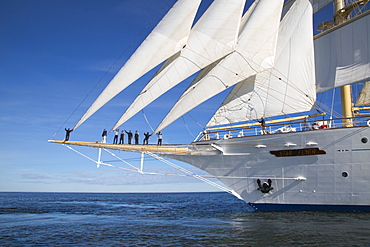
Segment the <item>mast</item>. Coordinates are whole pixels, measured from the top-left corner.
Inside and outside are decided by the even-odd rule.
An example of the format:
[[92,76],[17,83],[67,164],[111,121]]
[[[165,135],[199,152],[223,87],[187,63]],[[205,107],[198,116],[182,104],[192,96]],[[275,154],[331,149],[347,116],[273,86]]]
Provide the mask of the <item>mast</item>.
[[[341,95],[342,113],[343,118],[347,118],[343,120],[343,126],[346,127],[352,127],[353,125],[352,120],[353,114],[352,107],[351,86],[349,85],[345,85],[340,88]],[[336,24],[338,25],[344,23],[347,19],[348,15],[344,13],[345,11],[345,7],[344,0],[336,0],[334,1],[335,7],[335,14],[334,19]]]
[[[348,118],[343,120],[343,123],[344,127],[352,127],[353,125],[352,119],[353,115],[352,99],[351,92],[351,86],[349,85],[345,85],[340,88],[342,101],[342,114],[344,118]],[[350,14],[358,5],[365,4],[369,1],[367,0],[360,0],[356,1],[346,6],[345,7],[344,0],[336,0],[334,1],[335,5],[335,12],[334,19],[337,25],[341,24],[347,21],[348,18]]]

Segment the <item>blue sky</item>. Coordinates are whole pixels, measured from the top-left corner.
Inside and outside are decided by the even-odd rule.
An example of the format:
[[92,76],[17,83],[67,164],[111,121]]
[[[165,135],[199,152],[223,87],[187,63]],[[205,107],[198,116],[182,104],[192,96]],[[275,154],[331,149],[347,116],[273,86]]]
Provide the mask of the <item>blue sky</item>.
[[[53,1],[45,0],[1,0],[0,5],[0,94],[1,108],[0,121],[2,133],[0,171],[0,191],[62,191],[117,192],[164,191],[211,191],[216,189],[193,178],[170,176],[144,176],[114,168],[104,167],[96,168],[95,164],[62,146],[48,143],[48,139],[64,139],[64,127],[73,127],[84,112],[135,49],[172,5],[176,1],[130,0],[76,0]],[[110,129],[150,77],[149,75],[118,96],[71,134],[71,140],[100,141],[102,129]],[[201,129],[191,116],[186,116],[164,131],[164,141],[170,143],[190,143]],[[184,86],[173,90],[144,111],[150,123],[155,127],[174,102],[176,95],[181,95]],[[121,127],[141,132],[151,131],[141,112],[135,117]],[[149,158],[144,170],[168,173],[174,171]],[[204,125],[212,113],[209,106],[199,107],[197,121]],[[138,155],[118,151],[119,156],[139,166]],[[105,153],[103,159],[116,166],[127,167]],[[77,149],[94,158],[97,156],[97,150],[89,148]],[[198,173],[192,166],[181,164],[186,168]],[[152,137],[150,143],[156,142],[156,138]],[[107,141],[114,138],[111,133]],[[210,1],[202,5],[203,9]]]
[[[0,191],[116,192],[179,191],[213,191],[217,189],[192,178],[173,176],[143,176],[117,168],[105,167],[96,168],[94,163],[60,145],[48,143],[49,139],[64,139],[64,127],[73,127],[89,106],[150,31],[173,4],[175,0],[156,1],[152,0],[65,0],[61,1],[39,0],[0,0],[0,123],[3,140],[0,145],[1,154],[0,167]],[[148,81],[156,70],[154,70],[115,98],[72,133],[71,140],[92,141],[100,141],[103,128],[110,129]],[[225,97],[225,93],[211,99],[171,125],[164,130],[164,141],[173,144],[191,142],[201,129],[199,124],[204,126]],[[183,82],[144,110],[146,116],[154,129],[186,87]],[[141,112],[122,126],[123,129],[142,132],[151,131]],[[174,171],[149,158],[144,170],[166,173]],[[119,156],[139,166],[138,155],[124,152],[118,152]],[[77,148],[93,158],[97,158],[97,150],[90,148]],[[104,153],[103,159],[116,166],[126,167]],[[185,164],[176,162],[187,169],[202,174],[199,170]],[[202,11],[212,0],[206,0],[201,6]],[[156,138],[152,137],[149,143],[156,143]],[[108,141],[112,141],[113,137],[110,133]]]

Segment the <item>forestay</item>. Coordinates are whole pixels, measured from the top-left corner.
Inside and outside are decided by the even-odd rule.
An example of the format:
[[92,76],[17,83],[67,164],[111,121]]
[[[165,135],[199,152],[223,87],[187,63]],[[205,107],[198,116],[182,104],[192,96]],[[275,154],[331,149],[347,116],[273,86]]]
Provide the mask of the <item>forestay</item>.
[[273,64],[275,53],[277,37],[283,4],[283,0],[274,1],[266,0],[260,0],[252,13],[239,37],[236,50],[221,61],[213,68],[212,68],[208,74],[201,78],[197,77],[196,82],[192,84],[181,97],[155,131],[156,132],[164,128],[187,112],[208,99],[241,81],[262,71],[271,68]]
[[190,30],[201,0],[179,0],[164,17],[131,57],[111,81],[75,126],[74,129],[75,129],[110,100],[128,86],[150,70],[174,54],[181,50],[186,43]]
[[295,2],[280,24],[275,64],[273,69],[263,72],[236,85],[224,102],[206,126],[222,125],[260,118],[263,116],[267,117],[311,110],[314,104],[316,95],[315,86],[314,62],[312,32],[312,8],[309,2],[305,0],[300,0]]
[[192,29],[186,44],[179,54],[170,61],[165,63],[160,70],[146,86],[116,124],[114,128],[118,127],[133,116],[139,111],[170,89],[185,79],[206,66],[223,57],[235,50],[236,41],[239,30],[240,23],[245,0],[215,0],[198,21]]

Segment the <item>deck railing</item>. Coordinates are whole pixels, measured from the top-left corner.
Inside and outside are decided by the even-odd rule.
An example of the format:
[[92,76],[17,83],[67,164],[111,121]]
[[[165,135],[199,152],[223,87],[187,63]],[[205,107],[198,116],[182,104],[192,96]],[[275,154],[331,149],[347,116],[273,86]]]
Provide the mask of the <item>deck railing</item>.
[[230,126],[226,129],[219,128],[218,130],[206,131],[199,134],[195,141],[205,141],[215,139],[215,140],[222,139],[226,139],[258,135],[262,135],[277,134],[293,132],[310,131],[338,128],[349,128],[342,121],[346,119],[351,119],[352,123],[352,127],[370,126],[370,116],[360,116],[358,117],[346,118],[326,119],[322,118],[321,120],[301,121],[290,121],[277,124],[266,124],[264,131],[261,125],[257,126],[239,128],[241,127],[234,128],[230,128]]

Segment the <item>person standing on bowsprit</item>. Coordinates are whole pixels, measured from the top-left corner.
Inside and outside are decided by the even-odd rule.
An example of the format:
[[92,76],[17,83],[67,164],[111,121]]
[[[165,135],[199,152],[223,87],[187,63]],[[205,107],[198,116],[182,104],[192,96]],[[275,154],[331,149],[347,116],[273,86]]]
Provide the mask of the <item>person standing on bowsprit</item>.
[[69,128],[67,128],[69,129],[65,128],[66,134],[64,141],[68,141],[70,136],[70,133],[74,130]]
[[133,135],[130,129],[128,132],[125,130],[125,131],[127,134],[128,138],[128,144],[131,144],[131,142]]
[[119,129],[118,128],[116,129],[115,130],[114,132],[115,134],[113,141],[113,144],[117,144],[118,140]]
[[144,133],[145,139],[144,137],[143,144],[144,145],[148,145],[148,141],[150,136],[151,136],[151,133],[150,135],[148,131],[147,133]]
[[158,135],[158,139],[157,146],[161,146],[162,144],[162,132],[158,132],[157,135]]
[[135,143],[136,145],[139,144],[139,133],[136,129],[134,137],[135,139]]
[[120,144],[124,144],[124,132],[123,129],[120,135],[119,145]]
[[107,131],[105,128],[102,133],[102,134],[103,141],[101,142],[106,143]]

